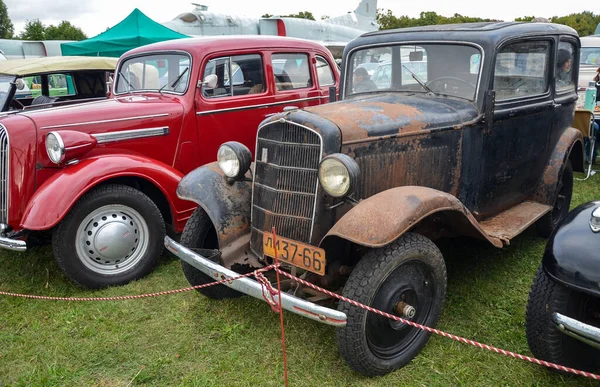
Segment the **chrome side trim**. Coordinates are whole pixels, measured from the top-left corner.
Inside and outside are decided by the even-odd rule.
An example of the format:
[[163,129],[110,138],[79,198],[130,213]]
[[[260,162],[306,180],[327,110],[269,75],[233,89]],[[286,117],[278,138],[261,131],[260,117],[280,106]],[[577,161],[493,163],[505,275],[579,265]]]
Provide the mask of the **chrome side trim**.
[[96,138],[97,142],[100,144],[111,142],[127,140],[134,139],[151,137],[162,136],[168,135],[169,131],[169,126],[163,126],[165,127],[150,128],[120,131],[104,133],[92,134],[92,136]]
[[[297,297],[281,292],[281,308],[300,315],[329,325],[338,326],[345,326],[347,318],[345,313],[329,308],[324,307]],[[179,244],[167,235],[164,240],[165,247],[172,253],[179,258],[215,280],[238,277],[239,274],[207,259],[200,255]],[[248,277],[226,282],[222,284],[242,293],[249,295],[260,300],[265,301],[263,294],[262,285],[258,282]],[[273,300],[278,303],[278,298]]]
[[157,114],[141,116],[129,117],[113,119],[102,120],[82,122],[75,123],[54,125],[41,127],[41,129],[52,129],[69,127],[87,125],[106,123],[128,121],[142,119],[154,118],[161,117],[165,117],[169,115],[168,113],[160,113],[162,114]]
[[276,106],[291,103],[309,101],[322,99],[329,98],[324,96],[319,96],[317,97],[303,98],[299,99],[282,101],[283,102],[275,102],[262,104],[252,105],[230,108],[218,109],[206,111],[197,112],[196,114],[199,116],[211,114],[227,112],[232,111],[237,111],[258,108]]
[[600,350],[600,328],[587,324],[586,324],[574,319],[555,312],[551,317],[553,322],[560,331],[580,341],[596,348]]

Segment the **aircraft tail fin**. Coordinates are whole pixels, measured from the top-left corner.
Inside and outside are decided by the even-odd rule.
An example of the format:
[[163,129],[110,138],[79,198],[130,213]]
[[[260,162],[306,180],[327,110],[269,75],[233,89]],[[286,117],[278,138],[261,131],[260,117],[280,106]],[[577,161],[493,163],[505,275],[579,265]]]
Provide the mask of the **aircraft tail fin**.
[[377,0],[361,0],[358,6],[354,12],[358,18],[363,17],[369,20],[376,20],[377,10]]

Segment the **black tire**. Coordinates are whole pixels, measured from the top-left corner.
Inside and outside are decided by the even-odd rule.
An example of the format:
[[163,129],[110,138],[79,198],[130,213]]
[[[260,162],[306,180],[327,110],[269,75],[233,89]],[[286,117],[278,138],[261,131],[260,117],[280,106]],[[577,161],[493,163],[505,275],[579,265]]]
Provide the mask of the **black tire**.
[[557,189],[558,193],[552,210],[536,222],[536,230],[539,236],[547,238],[551,235],[554,230],[567,215],[569,211],[572,196],[573,186],[573,171],[571,163],[569,159],[566,164]]
[[[218,249],[218,242],[215,229],[210,219],[204,210],[199,207],[194,212],[186,224],[180,240],[181,244],[186,247],[191,248]],[[224,285],[215,285],[210,287],[201,289],[197,289],[198,292],[211,299],[223,299],[241,297],[243,294]],[[216,280],[183,261],[181,261],[182,270],[189,283],[193,286],[201,285],[214,282]]]
[[540,266],[537,271],[535,279],[530,291],[526,314],[526,335],[529,347],[534,356],[539,359],[578,369],[589,371],[597,371],[600,367],[600,351],[569,336],[558,330],[551,319],[551,315],[556,312],[588,324],[599,326],[598,316],[592,315],[600,310],[600,300],[591,296],[568,288],[552,280]]
[[[407,233],[386,247],[369,251],[360,261],[351,274],[343,290],[343,295],[348,298],[401,317],[394,309],[397,303],[402,300],[416,308],[416,315],[410,320],[431,327],[435,326],[442,312],[446,291],[446,269],[443,257],[438,248],[427,238],[419,234]],[[340,302],[338,309],[347,314],[347,325],[336,329],[336,333],[339,351],[350,367],[356,371],[369,376],[384,375],[407,364],[417,355],[428,340],[430,333],[395,321],[354,306],[346,302]]]
[[[147,275],[155,265],[163,250],[165,233],[165,226],[163,218],[157,206],[150,198],[140,191],[125,185],[109,184],[92,189],[79,200],[53,231],[52,240],[53,251],[58,265],[73,281],[85,287],[94,289],[124,284]],[[115,240],[114,235],[120,236]]]

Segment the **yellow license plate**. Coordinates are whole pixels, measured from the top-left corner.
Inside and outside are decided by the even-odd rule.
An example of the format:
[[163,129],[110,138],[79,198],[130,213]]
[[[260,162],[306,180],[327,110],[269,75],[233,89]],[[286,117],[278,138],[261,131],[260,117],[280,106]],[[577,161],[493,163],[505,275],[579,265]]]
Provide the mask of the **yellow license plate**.
[[[276,240],[278,259],[287,263],[321,275],[325,275],[325,269],[326,263],[325,252],[323,249],[300,242],[282,237],[276,235]],[[273,234],[269,232],[263,232],[263,254],[275,258],[275,250],[273,242]]]

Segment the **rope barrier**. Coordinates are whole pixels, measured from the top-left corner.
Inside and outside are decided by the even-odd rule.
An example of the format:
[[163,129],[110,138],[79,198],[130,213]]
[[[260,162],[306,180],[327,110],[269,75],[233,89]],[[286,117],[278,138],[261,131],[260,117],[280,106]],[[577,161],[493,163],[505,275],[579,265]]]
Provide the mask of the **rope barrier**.
[[[207,284],[198,285],[190,287],[167,291],[137,295],[108,297],[55,297],[23,294],[0,291],[0,295],[21,298],[57,301],[115,301],[140,299],[186,292],[226,283],[246,277],[253,276],[260,282],[263,289],[263,296],[272,309],[272,310],[281,314],[280,321],[282,328],[282,344],[284,360],[284,370],[287,387],[287,365],[285,349],[285,342],[281,301],[281,292],[274,288],[263,273],[274,269],[277,273],[289,278],[303,285],[355,306],[416,328],[483,349],[546,367],[600,381],[600,375],[564,366],[505,350],[428,327],[376,309],[327,290],[281,270],[276,263],[243,275],[224,279]],[[279,304],[275,300],[275,295],[279,295]],[[278,288],[280,288],[280,282],[278,277]]]

